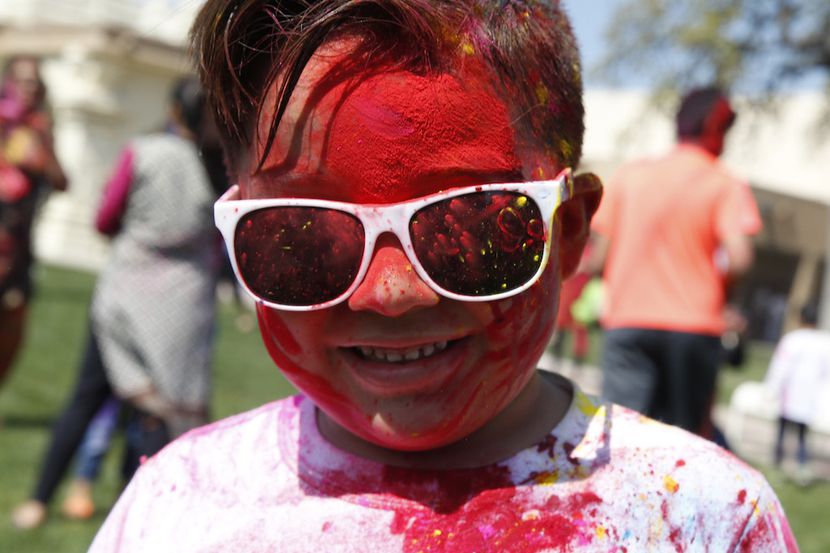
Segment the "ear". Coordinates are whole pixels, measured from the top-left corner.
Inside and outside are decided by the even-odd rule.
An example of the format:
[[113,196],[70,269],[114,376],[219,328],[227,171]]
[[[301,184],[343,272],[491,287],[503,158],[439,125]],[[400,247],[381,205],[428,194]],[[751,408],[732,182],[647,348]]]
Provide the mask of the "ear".
[[574,192],[573,197],[564,202],[557,210],[557,217],[560,227],[558,251],[562,281],[573,273],[579,264],[583,250],[590,236],[590,221],[599,206],[603,194],[602,184],[599,178],[590,172],[574,176]]

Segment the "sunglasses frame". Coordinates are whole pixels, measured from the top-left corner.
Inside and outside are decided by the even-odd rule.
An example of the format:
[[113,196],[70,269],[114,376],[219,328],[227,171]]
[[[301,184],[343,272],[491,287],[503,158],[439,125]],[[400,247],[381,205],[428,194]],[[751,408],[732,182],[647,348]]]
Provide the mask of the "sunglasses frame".
[[[361,284],[371,264],[377,239],[380,235],[388,232],[394,234],[402,245],[405,254],[420,278],[434,291],[440,295],[453,300],[479,302],[499,300],[521,293],[537,281],[548,263],[551,247],[552,226],[556,212],[563,202],[573,197],[574,185],[572,170],[566,167],[554,179],[516,183],[497,183],[460,187],[398,203],[388,204],[358,204],[318,199],[296,198],[239,199],[239,185],[233,185],[214,203],[214,214],[215,224],[223,236],[236,278],[249,295],[258,302],[272,308],[289,311],[312,311],[334,306],[348,299]],[[410,221],[415,213],[426,206],[456,197],[478,192],[509,192],[522,194],[533,200],[539,208],[542,215],[546,236],[543,258],[535,275],[521,286],[505,292],[483,296],[469,296],[455,293],[439,286],[427,273],[415,255],[410,234]],[[239,269],[235,249],[235,232],[240,219],[251,212],[273,207],[303,207],[326,208],[350,214],[359,220],[364,230],[364,249],[360,267],[353,282],[345,292],[333,299],[322,303],[310,305],[289,305],[274,303],[257,296],[248,286]]]

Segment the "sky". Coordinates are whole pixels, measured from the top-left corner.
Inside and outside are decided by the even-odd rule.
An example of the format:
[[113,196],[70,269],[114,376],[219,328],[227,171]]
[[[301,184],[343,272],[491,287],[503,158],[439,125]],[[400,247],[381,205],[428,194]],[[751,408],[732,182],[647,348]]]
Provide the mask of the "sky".
[[586,81],[586,85],[594,84],[590,74],[592,67],[598,63],[605,53],[605,47],[604,32],[610,21],[610,17],[621,0],[564,0],[563,3],[570,17],[580,47]]

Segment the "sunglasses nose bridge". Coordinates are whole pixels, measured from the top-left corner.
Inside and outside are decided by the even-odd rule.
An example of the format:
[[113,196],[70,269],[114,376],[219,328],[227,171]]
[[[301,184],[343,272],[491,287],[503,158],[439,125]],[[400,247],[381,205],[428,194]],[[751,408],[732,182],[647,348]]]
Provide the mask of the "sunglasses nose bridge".
[[410,243],[407,234],[408,221],[405,220],[407,212],[405,206],[399,205],[392,205],[390,206],[374,206],[366,208],[366,210],[359,214],[366,230],[366,235],[367,241],[376,241],[381,235],[389,233],[395,235],[403,247]]

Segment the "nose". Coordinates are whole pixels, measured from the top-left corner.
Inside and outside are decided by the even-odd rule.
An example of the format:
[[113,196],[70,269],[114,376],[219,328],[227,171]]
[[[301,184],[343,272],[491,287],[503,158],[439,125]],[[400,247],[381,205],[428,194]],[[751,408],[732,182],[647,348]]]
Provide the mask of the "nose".
[[348,301],[349,308],[356,311],[364,310],[373,311],[387,317],[398,317],[412,310],[432,306],[438,303],[439,297],[418,275],[406,256],[400,243],[393,235],[385,234],[379,237],[369,268],[365,277]]

